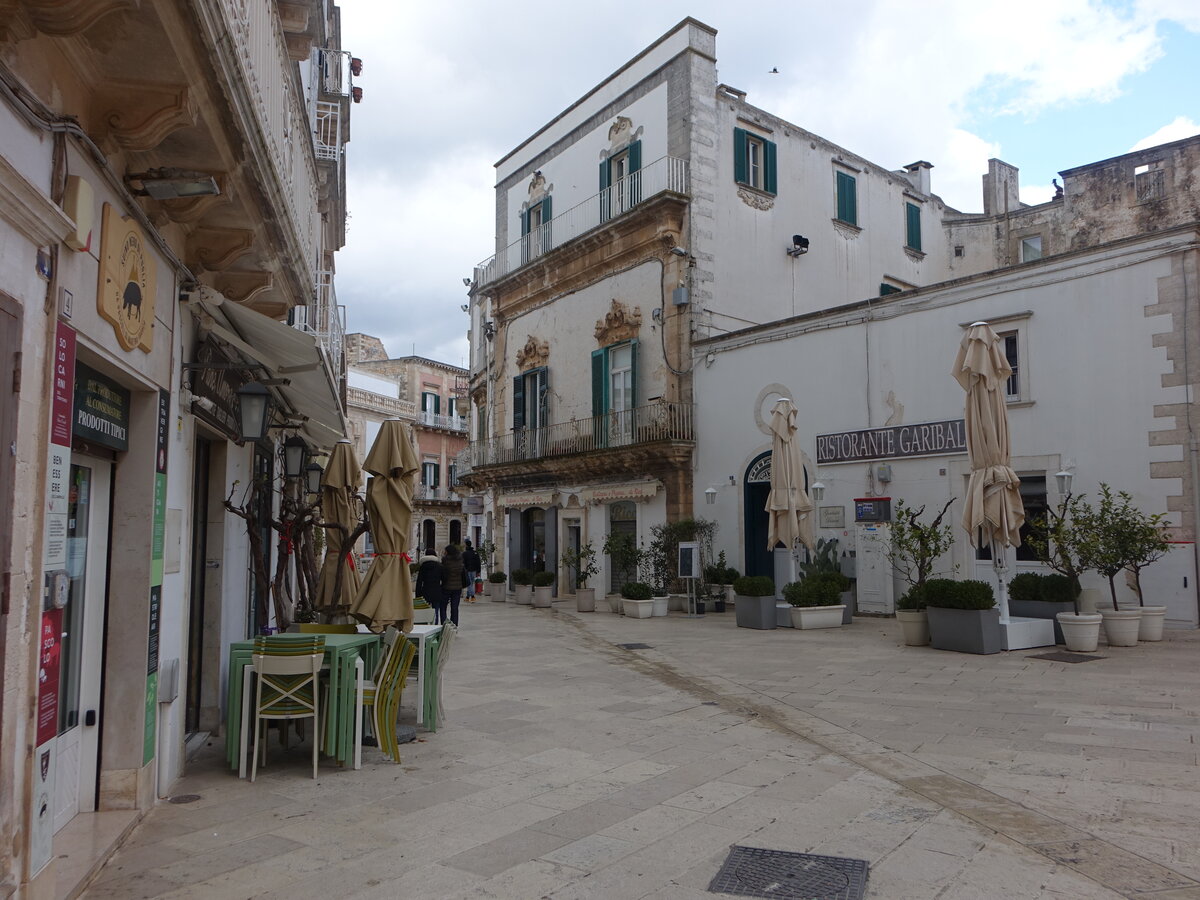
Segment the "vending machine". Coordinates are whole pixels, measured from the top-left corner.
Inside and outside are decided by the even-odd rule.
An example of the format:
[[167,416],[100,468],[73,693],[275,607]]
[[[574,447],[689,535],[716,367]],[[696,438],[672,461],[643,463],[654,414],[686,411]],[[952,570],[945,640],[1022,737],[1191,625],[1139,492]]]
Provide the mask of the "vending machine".
[[891,513],[890,498],[885,497],[855,498],[855,562],[857,578],[857,608],[860,613],[890,615],[895,613],[893,582],[893,567],[890,559],[891,545]]

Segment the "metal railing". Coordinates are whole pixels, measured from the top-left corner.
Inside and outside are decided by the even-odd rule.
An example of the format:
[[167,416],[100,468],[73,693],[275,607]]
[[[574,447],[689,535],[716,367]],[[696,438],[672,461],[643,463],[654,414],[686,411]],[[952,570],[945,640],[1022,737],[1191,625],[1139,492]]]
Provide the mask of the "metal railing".
[[314,303],[308,306],[296,307],[292,312],[293,326],[299,330],[315,335],[325,348],[334,372],[341,373],[345,339],[345,308],[337,303],[332,271],[317,272]]
[[458,502],[461,498],[454,488],[448,488],[440,486],[434,487],[422,484],[418,484],[414,486],[414,500],[420,500],[439,501]]
[[311,267],[317,256],[318,227],[317,176],[314,157],[302,142],[310,126],[304,99],[293,88],[292,69],[294,64],[290,57],[274,0],[219,0],[235,46],[229,55],[235,60],[252,100],[253,111],[269,152],[266,162],[274,169],[282,193],[287,215],[301,248],[299,263]]
[[336,161],[340,158],[342,150],[341,133],[341,104],[337,102],[322,101],[318,100],[314,104],[313,122],[314,138],[314,148],[317,159],[322,160]]
[[426,426],[466,432],[467,424],[465,417],[441,415],[422,410],[417,417],[417,422]]
[[474,441],[455,458],[459,477],[481,467],[541,458],[557,457],[617,448],[658,441],[695,441],[692,404],[660,402],[635,408],[553,425],[522,429],[482,441]]
[[662,157],[616,182],[611,186],[534,229],[508,245],[506,250],[474,267],[474,280],[477,285],[483,286],[513,271],[571,240],[632,209],[651,198],[667,192],[686,195],[688,190],[687,160],[671,157]]
[[351,55],[349,51],[320,48],[313,48],[314,80],[322,94],[346,97],[350,95],[352,86]]

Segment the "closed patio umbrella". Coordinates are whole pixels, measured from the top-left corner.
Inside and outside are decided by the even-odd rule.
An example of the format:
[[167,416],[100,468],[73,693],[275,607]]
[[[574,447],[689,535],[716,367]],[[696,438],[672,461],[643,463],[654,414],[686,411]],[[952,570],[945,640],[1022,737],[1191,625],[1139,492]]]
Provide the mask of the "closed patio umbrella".
[[[355,529],[358,519],[355,496],[361,483],[361,469],[355,457],[352,444],[347,440],[340,440],[334,446],[327,465],[322,475],[320,501],[323,521],[327,523],[325,556],[318,580],[315,607],[331,613],[339,611],[344,613],[356,597],[360,580],[351,554],[341,555],[340,549],[344,539]],[[339,566],[341,571],[339,584]]]
[[771,488],[766,507],[769,516],[768,549],[773,550],[778,542],[783,542],[790,552],[797,541],[809,549],[813,549],[812,504],[804,488],[804,476],[800,445],[796,437],[796,424],[797,410],[790,399],[784,398],[774,403],[769,427],[773,435],[770,484]]
[[390,419],[383,422],[379,433],[367,456],[363,467],[372,477],[368,483],[366,499],[371,535],[376,554],[353,603],[350,614],[376,631],[383,631],[390,623],[405,632],[411,631],[413,623],[413,601],[408,549],[408,536],[413,510],[414,476],[419,468],[417,457],[406,429],[400,419]]
[[1020,480],[1010,466],[1011,451],[1008,426],[1005,384],[1012,372],[999,338],[986,322],[976,322],[970,328],[961,343],[952,374],[966,392],[965,415],[966,437],[971,468],[962,523],[974,546],[990,546],[999,581],[999,599],[1001,622],[1008,622],[1007,592],[1002,578],[1001,547],[1021,545],[1020,530],[1026,518],[1019,490]]

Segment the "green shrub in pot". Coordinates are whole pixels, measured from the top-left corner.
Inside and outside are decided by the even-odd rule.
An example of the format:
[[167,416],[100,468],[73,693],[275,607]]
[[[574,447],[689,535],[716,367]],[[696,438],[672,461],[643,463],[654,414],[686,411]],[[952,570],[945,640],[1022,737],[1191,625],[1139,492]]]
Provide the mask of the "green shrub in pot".
[[1041,601],[1053,603],[1073,603],[1077,593],[1077,587],[1067,576],[1056,574],[1049,574],[1041,576]]
[[555,577],[554,572],[544,571],[538,571],[533,574],[532,579],[533,586],[538,587],[547,587],[553,584]]
[[533,584],[534,571],[528,569],[517,569],[512,572],[512,577],[515,584],[524,586],[528,586]]
[[642,582],[626,582],[621,589],[621,595],[624,599],[633,600],[651,600],[653,595],[653,590],[649,584]]
[[498,570],[494,570],[488,576],[488,582],[495,584],[504,584],[507,580],[507,575],[504,571]]
[[[991,585],[985,582],[973,580],[955,581],[947,579],[934,579],[926,582],[926,606],[952,609],[973,610],[988,610],[995,607],[994,591]],[[936,582],[946,582],[949,586],[935,585]]]
[[807,608],[839,605],[841,592],[839,581],[829,576],[835,573],[805,577],[802,581],[788,584],[783,589],[784,598],[791,606]]
[[1027,573],[1017,574],[1009,583],[1009,598],[1014,601],[1040,601],[1044,599],[1043,592],[1043,577],[1040,573]]
[[734,581],[733,586],[736,594],[747,597],[766,597],[775,595],[775,586],[773,580],[768,576],[741,576]]
[[899,610],[908,610],[912,611],[923,610],[926,608],[926,585],[914,585],[903,595],[896,602],[896,608]]

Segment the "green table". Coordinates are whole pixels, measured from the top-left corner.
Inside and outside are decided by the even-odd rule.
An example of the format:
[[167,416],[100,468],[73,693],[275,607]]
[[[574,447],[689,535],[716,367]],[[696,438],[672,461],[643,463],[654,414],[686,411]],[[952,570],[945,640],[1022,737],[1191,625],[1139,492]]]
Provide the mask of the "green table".
[[[326,721],[324,753],[334,757],[340,764],[353,763],[355,742],[356,682],[356,660],[362,657],[367,678],[374,670],[381,647],[380,636],[375,634],[325,634],[325,663],[328,667],[330,708]],[[245,777],[246,756],[241,747],[244,676],[247,667],[252,665],[254,640],[234,642],[230,645],[226,710],[226,754],[229,767],[238,769],[240,777]],[[312,638],[312,634],[284,633],[273,637],[284,640]]]

